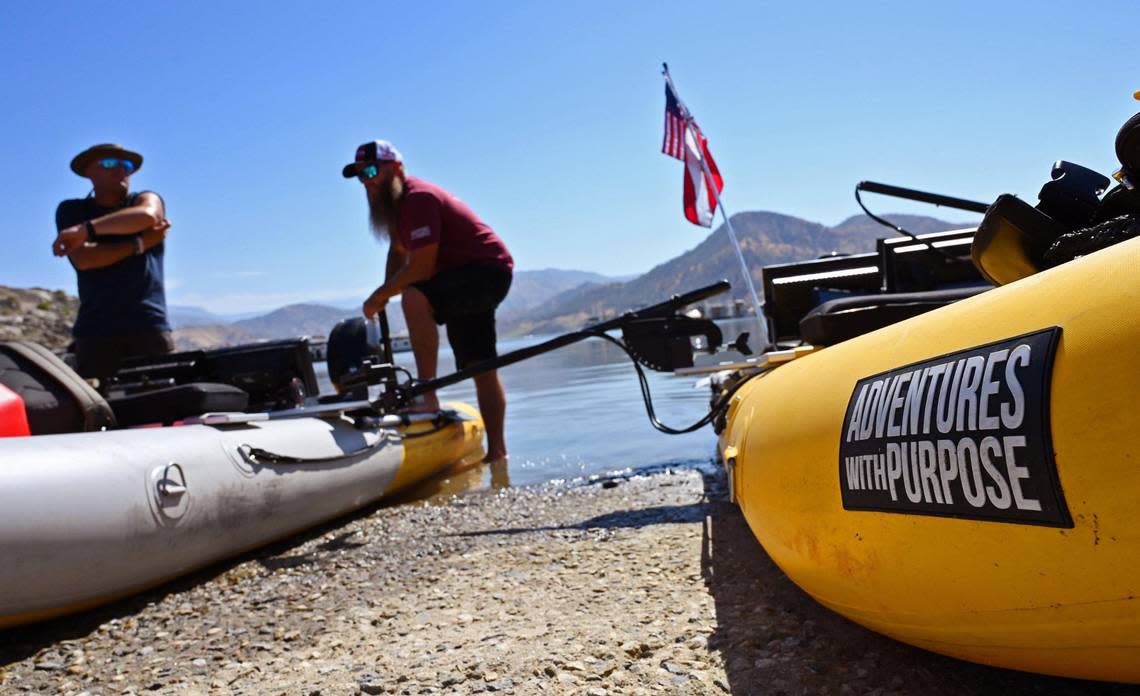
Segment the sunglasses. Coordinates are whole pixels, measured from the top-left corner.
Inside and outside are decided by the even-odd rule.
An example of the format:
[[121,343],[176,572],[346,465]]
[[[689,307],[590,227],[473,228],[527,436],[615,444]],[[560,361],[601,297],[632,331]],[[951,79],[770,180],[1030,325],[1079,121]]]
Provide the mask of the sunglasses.
[[382,160],[380,161],[363,167],[357,174],[357,178],[362,182],[376,178],[386,166],[396,164],[397,160]]
[[113,169],[121,167],[128,175],[133,172],[135,168],[134,163],[128,160],[113,158],[106,158],[98,161],[100,168],[105,169]]

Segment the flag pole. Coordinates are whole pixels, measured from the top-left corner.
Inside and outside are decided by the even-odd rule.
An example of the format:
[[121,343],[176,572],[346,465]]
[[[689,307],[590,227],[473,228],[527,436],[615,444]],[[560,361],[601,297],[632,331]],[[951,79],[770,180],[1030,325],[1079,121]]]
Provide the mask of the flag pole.
[[[763,335],[767,338],[767,330],[764,324],[762,306],[757,293],[728,213],[724,205],[703,152],[701,152],[700,160],[706,184],[711,190],[717,205],[721,212],[732,246],[739,261],[755,314]],[[700,153],[699,129],[693,129],[694,117],[681,100],[669,73],[667,64],[663,62],[663,75],[671,87],[674,95],[680,105],[685,116],[686,140],[693,131],[694,142]]]
[[[729,215],[724,205],[716,186],[712,185],[711,190],[724,220],[731,243],[739,261],[757,319],[765,333],[767,333],[763,323],[762,305],[759,299]],[[708,183],[713,181],[711,172],[703,155],[701,161],[703,171]]]

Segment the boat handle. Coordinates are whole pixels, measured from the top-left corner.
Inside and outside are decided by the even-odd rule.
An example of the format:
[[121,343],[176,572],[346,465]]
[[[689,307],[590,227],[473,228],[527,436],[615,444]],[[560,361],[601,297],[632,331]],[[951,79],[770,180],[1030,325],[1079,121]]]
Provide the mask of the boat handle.
[[731,503],[737,503],[736,490],[736,470],[738,451],[736,447],[730,445],[726,447],[723,452],[723,457],[729,501]]
[[[164,469],[162,477],[157,483],[157,487],[159,494],[165,497],[172,497],[181,495],[186,492],[186,479],[184,471],[180,464],[176,462],[170,462]],[[174,482],[170,477],[171,470],[177,470],[181,482]]]

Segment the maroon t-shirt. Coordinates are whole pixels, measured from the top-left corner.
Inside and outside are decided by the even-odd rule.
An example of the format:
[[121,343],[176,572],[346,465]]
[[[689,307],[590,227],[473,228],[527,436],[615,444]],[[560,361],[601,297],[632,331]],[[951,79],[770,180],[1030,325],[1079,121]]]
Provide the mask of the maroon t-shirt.
[[435,273],[470,264],[477,264],[513,270],[513,259],[500,237],[463,202],[442,188],[419,178],[407,176],[404,196],[401,202],[395,234],[401,246],[410,251],[432,244],[439,244]]

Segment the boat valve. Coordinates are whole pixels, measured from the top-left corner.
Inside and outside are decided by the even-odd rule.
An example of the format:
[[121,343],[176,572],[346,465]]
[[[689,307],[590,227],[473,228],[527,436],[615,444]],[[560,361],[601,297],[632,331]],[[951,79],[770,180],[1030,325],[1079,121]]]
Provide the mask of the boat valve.
[[[165,468],[161,477],[157,483],[157,490],[162,497],[172,497],[179,496],[185,493],[187,489],[185,473],[180,465],[176,462],[170,462]],[[171,478],[171,473],[176,470],[179,476],[177,481]]]

